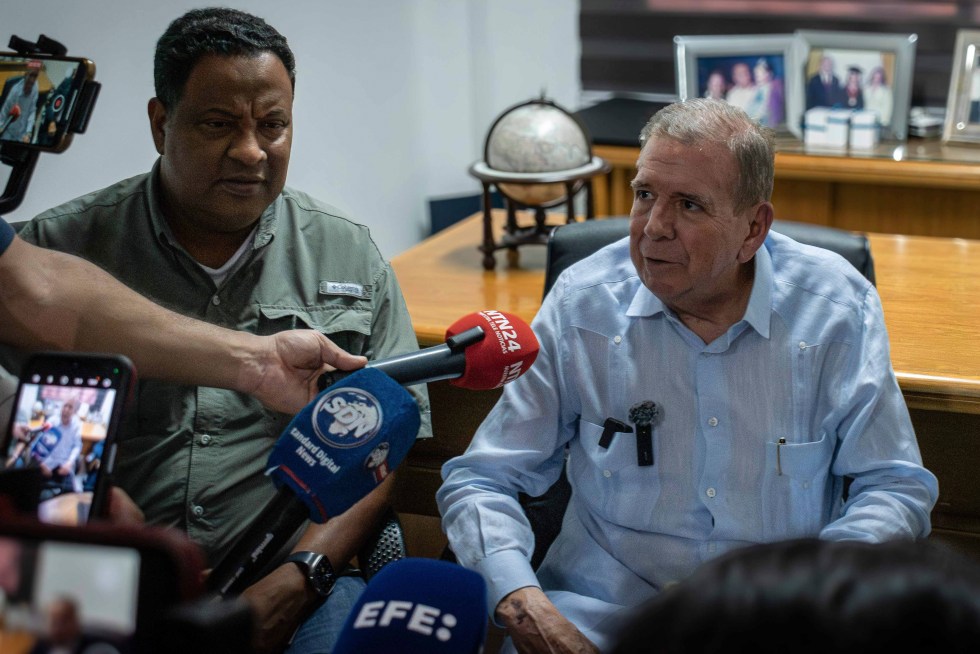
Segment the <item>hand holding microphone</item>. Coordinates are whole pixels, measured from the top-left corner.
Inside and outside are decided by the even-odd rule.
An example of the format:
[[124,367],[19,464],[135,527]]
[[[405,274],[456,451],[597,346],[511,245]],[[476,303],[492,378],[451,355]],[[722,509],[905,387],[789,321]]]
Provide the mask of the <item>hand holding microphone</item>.
[[[488,390],[498,388],[522,375],[534,363],[539,347],[536,337],[527,323],[513,314],[492,310],[487,310],[466,315],[455,322],[446,331],[446,343],[403,355],[369,362],[366,367],[380,369],[402,385],[426,383],[447,379],[452,385],[471,390]],[[321,389],[350,374],[344,371],[335,371],[321,376],[319,384]]]
[[208,579],[208,587],[222,595],[237,594],[256,580],[257,575],[307,519],[320,523],[345,511],[375,488],[403,459],[413,444],[421,423],[417,403],[403,387],[379,370],[362,369],[323,391],[292,420],[276,443],[269,458],[267,472],[279,490],[228,553],[215,567]]
[[538,342],[529,326],[521,318],[502,312],[490,310],[466,315],[447,329],[447,343],[404,355],[369,362],[365,368],[354,372],[336,371],[320,377],[321,393],[293,419],[272,450],[267,471],[279,490],[208,578],[209,587],[221,595],[236,594],[254,582],[261,571],[307,518],[319,523],[346,510],[369,493],[401,462],[414,442],[420,423],[418,406],[403,386],[445,379],[456,386],[476,390],[495,389],[525,373],[537,356]]
[[19,118],[21,114],[21,110],[19,104],[14,104],[9,111],[8,115],[5,119],[3,124],[0,128],[0,135],[2,135],[10,124],[15,121]]

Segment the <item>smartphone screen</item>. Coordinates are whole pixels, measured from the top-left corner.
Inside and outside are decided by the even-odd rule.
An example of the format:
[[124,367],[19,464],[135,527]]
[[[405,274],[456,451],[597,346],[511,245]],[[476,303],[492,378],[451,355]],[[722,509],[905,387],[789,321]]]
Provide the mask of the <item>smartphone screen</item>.
[[[182,648],[171,644],[189,642],[186,638],[220,623],[208,619],[209,612],[197,612],[185,622],[172,620],[174,610],[202,597],[203,552],[180,532],[155,527],[100,524],[71,527],[15,519],[0,522],[0,654],[19,652],[85,651],[89,654],[190,651],[244,651],[239,648]],[[220,632],[217,638],[232,641],[232,632]],[[205,601],[201,608],[215,606],[212,601]],[[240,623],[229,625],[241,632]]]
[[91,516],[103,516],[115,458],[116,434],[132,381],[132,366],[123,356],[49,353],[31,356],[22,374],[4,441],[2,467],[7,470],[34,469],[40,473],[41,485],[38,501],[38,518],[44,522],[67,525],[85,524]]
[[87,59],[41,55],[24,56],[10,53],[0,53],[0,125],[0,140],[17,143],[46,151],[59,152],[67,148],[71,135],[68,130],[83,84],[94,77],[94,64]]
[[[7,537],[0,535],[0,594],[4,600],[0,609],[0,652],[55,651],[54,647],[77,642],[87,647],[86,651],[113,652],[127,651],[136,631],[141,561],[140,552],[135,548],[95,544]],[[45,645],[51,649],[39,649]]]

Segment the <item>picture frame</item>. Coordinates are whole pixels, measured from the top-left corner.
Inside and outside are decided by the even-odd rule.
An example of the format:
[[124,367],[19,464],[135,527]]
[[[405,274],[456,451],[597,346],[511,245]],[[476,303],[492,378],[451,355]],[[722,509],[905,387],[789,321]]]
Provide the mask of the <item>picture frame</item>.
[[800,69],[795,60],[797,50],[795,37],[791,34],[770,34],[766,35],[742,35],[674,36],[677,89],[678,99],[682,101],[694,97],[715,97],[740,106],[759,122],[780,132],[789,132],[801,139],[799,96],[789,92],[800,84],[798,78]]
[[980,30],[962,29],[957,32],[942,141],[948,143],[980,144]]
[[878,112],[881,138],[905,141],[908,134],[908,123],[917,37],[914,33],[876,33],[797,30],[796,32],[800,72],[795,93],[804,111],[815,106],[824,106],[874,110]]

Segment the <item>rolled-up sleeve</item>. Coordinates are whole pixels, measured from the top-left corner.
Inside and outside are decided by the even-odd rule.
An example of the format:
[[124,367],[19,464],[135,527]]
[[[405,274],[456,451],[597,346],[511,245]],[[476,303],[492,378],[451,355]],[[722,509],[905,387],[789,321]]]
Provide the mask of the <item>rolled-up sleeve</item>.
[[541,347],[533,365],[523,376],[506,386],[501,398],[480,427],[465,453],[446,462],[442,469],[444,483],[437,493],[437,500],[450,545],[463,565],[482,573],[488,584],[488,597],[491,614],[501,599],[517,588],[540,585],[529,562],[534,546],[534,536],[517,497],[519,491],[534,496],[544,493],[559,477],[564,461],[565,445],[574,434],[575,420],[562,416],[561,400],[559,339],[554,336],[559,329],[554,302],[548,299],[532,325]]

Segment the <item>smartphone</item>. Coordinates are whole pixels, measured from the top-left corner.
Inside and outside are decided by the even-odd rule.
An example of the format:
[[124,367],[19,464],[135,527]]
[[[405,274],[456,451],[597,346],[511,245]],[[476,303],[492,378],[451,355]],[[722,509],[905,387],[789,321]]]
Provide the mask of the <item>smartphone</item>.
[[92,61],[84,58],[36,54],[28,56],[14,53],[0,53],[0,138],[0,142],[16,143],[34,149],[51,152],[60,152],[67,148],[74,132],[83,131],[87,116],[93,98],[86,99],[85,94],[97,90],[95,85],[86,85],[94,80],[95,66]]
[[166,642],[173,610],[202,597],[201,576],[204,560],[199,548],[181,532],[155,527],[101,524],[75,528],[16,519],[0,521],[0,620],[0,652],[42,651],[43,638],[54,631],[79,643],[77,651],[107,653],[168,651],[157,646]]
[[132,394],[135,374],[130,360],[120,355],[80,353],[37,353],[29,358],[23,369],[0,451],[3,474],[35,472],[40,479],[40,488],[36,502],[38,518],[44,522],[66,525],[86,524],[90,519],[105,516],[116,452],[118,432],[125,407]]

